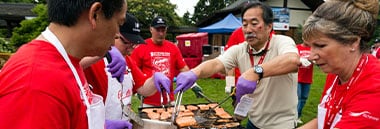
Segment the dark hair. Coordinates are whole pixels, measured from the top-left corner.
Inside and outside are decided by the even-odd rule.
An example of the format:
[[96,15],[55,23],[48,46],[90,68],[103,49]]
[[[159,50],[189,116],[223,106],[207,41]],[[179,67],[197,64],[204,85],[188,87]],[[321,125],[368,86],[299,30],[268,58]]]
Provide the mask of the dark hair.
[[101,8],[106,18],[108,19],[112,18],[113,14],[118,11],[122,11],[123,4],[125,4],[125,0],[47,0],[48,12],[49,22],[52,22],[67,26],[70,26],[75,25],[79,17],[83,12],[88,11],[92,4],[96,2],[100,2],[102,4],[102,8]]
[[273,14],[271,7],[263,3],[258,1],[253,1],[255,2],[250,2],[245,5],[242,10],[241,17],[243,18],[244,15],[247,10],[251,8],[257,8],[257,7],[261,8],[263,12],[262,17],[266,25],[273,23],[274,19]]

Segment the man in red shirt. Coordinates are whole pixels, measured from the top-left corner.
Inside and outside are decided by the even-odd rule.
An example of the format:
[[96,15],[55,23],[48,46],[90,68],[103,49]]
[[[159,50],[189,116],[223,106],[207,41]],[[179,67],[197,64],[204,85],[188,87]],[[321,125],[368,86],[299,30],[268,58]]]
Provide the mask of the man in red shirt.
[[120,28],[120,32],[115,39],[115,45],[116,51],[122,54],[125,59],[127,63],[126,70],[122,73],[125,73],[121,82],[115,78],[113,78],[111,72],[108,72],[106,65],[114,59],[110,59],[106,57],[100,60],[96,63],[85,69],[85,74],[89,84],[93,86],[93,92],[100,95],[104,98],[105,102],[106,119],[111,120],[116,120],[121,119],[126,120],[130,119],[125,115],[123,115],[122,110],[123,105],[130,107],[133,93],[138,93],[144,96],[149,96],[153,95],[157,91],[162,92],[160,87],[155,87],[155,83],[162,86],[169,91],[171,81],[163,74],[159,72],[154,73],[153,77],[149,77],[141,72],[141,71],[136,65],[134,61],[129,57],[129,53],[131,53],[136,45],[143,43],[145,43],[143,39],[140,35],[140,25],[137,19],[131,14],[127,13],[126,18],[126,22]]
[[5,64],[0,73],[0,129],[26,129],[30,128],[37,129],[49,128],[54,129],[90,129],[107,127],[111,124],[117,124],[120,128],[124,123],[118,124],[111,121],[105,122],[102,102],[100,97],[92,93],[86,81],[82,68],[78,63],[82,58],[88,56],[103,56],[110,48],[114,41],[114,37],[118,30],[119,25],[124,22],[127,5],[125,0],[103,1],[102,2],[89,0],[49,0],[47,3],[50,23],[46,29],[35,39],[19,48]]
[[[175,71],[178,70],[181,72],[190,70],[184,61],[184,60],[177,46],[173,43],[165,39],[167,30],[167,26],[166,22],[163,18],[158,16],[159,17],[154,18],[151,24],[150,29],[152,36],[151,38],[145,40],[146,44],[142,44],[136,47],[136,49],[132,52],[131,56],[136,62],[137,66],[141,69],[143,73],[147,74],[147,76],[152,76],[156,72],[161,72],[171,79],[172,81],[175,75]],[[160,106],[160,99],[161,95],[158,93],[156,93],[152,96],[144,98],[144,106]],[[174,100],[173,86],[171,83],[170,92],[170,101],[173,102]],[[167,104],[167,98],[165,95],[163,96],[165,104]]]
[[[298,114],[298,118],[297,122],[299,123],[303,123],[301,120],[302,110],[304,106],[309,95],[310,87],[312,82],[313,70],[313,65],[310,65],[306,66],[300,65],[298,71],[298,85],[297,89],[298,99],[298,104],[297,108]],[[301,60],[307,60],[307,59],[310,55],[310,48],[307,44],[303,43],[302,44],[298,44],[297,47]]]

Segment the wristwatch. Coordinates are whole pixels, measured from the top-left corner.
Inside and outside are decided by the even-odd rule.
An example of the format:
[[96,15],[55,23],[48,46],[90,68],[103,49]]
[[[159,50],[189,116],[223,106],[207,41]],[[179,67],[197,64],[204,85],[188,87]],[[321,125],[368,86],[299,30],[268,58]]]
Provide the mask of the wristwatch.
[[255,73],[258,74],[259,78],[259,81],[263,76],[263,71],[264,71],[262,67],[259,65],[255,65],[253,68]]

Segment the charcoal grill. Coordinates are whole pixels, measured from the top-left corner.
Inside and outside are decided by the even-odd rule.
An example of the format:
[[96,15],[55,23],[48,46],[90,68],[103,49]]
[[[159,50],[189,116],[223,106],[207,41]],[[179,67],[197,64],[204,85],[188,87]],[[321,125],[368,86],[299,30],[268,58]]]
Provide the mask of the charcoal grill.
[[[154,109],[162,109],[162,107],[142,107],[144,108],[139,108],[139,115],[144,121],[144,125],[143,129],[148,128],[148,126],[154,127],[156,129],[156,128],[160,128],[160,126],[164,126],[161,128],[170,129],[174,128],[183,129],[245,129],[240,125],[240,121],[238,121],[232,118],[228,119],[222,119],[215,115],[215,111],[213,110],[203,110],[197,109],[199,110],[193,110],[195,120],[197,121],[197,124],[195,125],[184,127],[179,127],[174,124],[174,127],[170,118],[165,120],[151,120],[145,112],[142,112],[143,109],[152,109],[155,113]],[[188,107],[186,106],[191,105],[196,106],[201,104],[189,104],[183,106]],[[171,107],[165,107],[165,111],[166,110]]]

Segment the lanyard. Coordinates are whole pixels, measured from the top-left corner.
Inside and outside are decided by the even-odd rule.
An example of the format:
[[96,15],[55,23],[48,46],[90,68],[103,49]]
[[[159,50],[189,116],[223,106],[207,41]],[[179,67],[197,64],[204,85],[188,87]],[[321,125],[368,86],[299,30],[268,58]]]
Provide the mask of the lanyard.
[[[270,42],[270,39],[265,46],[265,47],[263,51],[264,52],[261,56],[259,61],[258,64],[262,64],[263,61],[266,55]],[[249,53],[248,53],[250,57],[251,66],[253,67],[254,65],[254,55],[250,54],[252,53],[252,49],[249,48],[249,47],[246,49],[249,49]]]
[[361,74],[362,72],[363,66],[367,64],[368,60],[368,56],[362,55],[361,59],[360,59],[359,63],[355,69],[355,70],[347,85],[341,85],[346,87],[344,91],[344,92],[338,95],[337,92],[337,88],[340,87],[337,83],[338,77],[337,75],[336,77],[332,85],[331,84],[332,88],[331,93],[328,97],[326,101],[325,108],[327,109],[325,117],[324,125],[323,127],[327,129],[331,128],[331,124],[332,124],[339,110],[341,110],[342,106],[342,103],[346,96],[348,91],[351,87],[357,80]]
[[50,31],[48,27],[47,27],[43,33],[42,31],[42,34],[44,37],[46,39],[55,47],[64,59],[70,68],[72,72],[73,73],[77,83],[80,89],[82,99],[84,99],[84,102],[87,108],[86,111],[86,113],[88,117],[88,121],[90,121],[91,118],[89,117],[90,115],[90,102],[88,101],[89,99],[87,96],[86,92],[81,81],[78,73],[72,63],[68,56],[68,55],[63,46],[57,37]]

